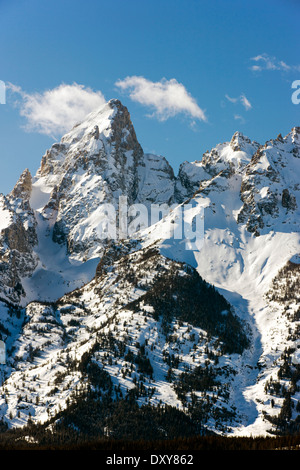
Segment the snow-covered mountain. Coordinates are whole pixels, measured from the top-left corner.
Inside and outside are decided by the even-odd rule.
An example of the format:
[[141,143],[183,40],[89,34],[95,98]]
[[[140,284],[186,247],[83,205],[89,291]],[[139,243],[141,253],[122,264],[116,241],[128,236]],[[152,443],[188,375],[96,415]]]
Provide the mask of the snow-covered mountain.
[[[187,251],[184,243],[176,242],[169,238],[159,239],[159,234],[167,230],[162,225],[167,225],[181,213],[181,205],[161,223],[142,235],[143,246],[151,245],[153,239],[158,240],[157,245],[164,256],[180,262],[188,261],[206,281],[215,286],[251,328],[251,346],[242,354],[244,367],[239,366],[238,383],[232,390],[233,403],[245,415],[243,425],[235,426],[233,432],[239,435],[254,435],[265,434],[271,429],[269,416],[278,416],[292,378],[297,384],[299,368],[297,350],[299,346],[299,240],[299,210],[300,196],[298,180],[299,170],[299,142],[300,128],[295,128],[284,138],[278,138],[259,147],[240,134],[235,134],[230,143],[219,145],[204,157],[202,161],[183,165],[193,176],[192,180],[195,187],[198,178],[199,190],[194,192],[191,200],[193,204],[191,218],[204,208],[204,239],[200,250]],[[277,374],[281,367],[286,368],[286,360],[291,368],[277,386],[278,393],[266,393],[266,384],[277,381]],[[292,386],[291,419],[297,421],[299,409],[299,388]],[[239,145],[232,148],[232,142],[238,137]],[[241,390],[239,399],[233,390]],[[281,423],[274,419],[275,427]],[[191,173],[193,164],[197,169]],[[259,221],[255,226],[252,221]]]
[[[138,411],[142,407],[160,422],[155,429],[155,436],[171,437],[179,431],[169,423],[179,414],[185,435],[210,432],[241,435],[258,435],[297,428],[300,398],[298,381],[299,303],[300,128],[295,126],[286,137],[279,136],[262,145],[237,132],[229,141],[218,145],[198,161],[181,163],[177,177],[164,157],[145,154],[138,141],[127,109],[118,100],[112,100],[76,126],[46,153],[35,177],[25,170],[11,193],[0,198],[1,288],[0,333],[7,347],[7,362],[1,366],[2,384],[0,399],[0,414],[9,427],[23,427],[29,419],[47,425],[52,418],[52,429],[58,431],[61,427],[85,432],[78,411],[90,414],[90,407],[97,409],[97,431],[100,435],[131,436],[133,431],[124,431],[116,417],[128,402],[136,420],[142,419]],[[130,207],[152,209],[154,205],[167,210],[161,220],[149,220],[128,236],[107,237],[108,204],[117,223],[116,232],[120,236],[120,196]],[[162,412],[169,416],[162,425]],[[88,421],[91,433],[96,424]]]
[[[138,141],[127,110],[118,100],[112,100],[101,109],[90,114],[84,122],[73,128],[71,132],[63,137],[60,144],[52,146],[51,150],[43,157],[41,165],[33,184],[35,191],[50,192],[50,197],[40,213],[53,222],[53,241],[60,243],[67,242],[67,251],[79,259],[89,259],[98,255],[102,238],[100,221],[106,217],[103,211],[103,202],[112,204],[117,207],[119,196],[127,196],[129,205],[140,202],[144,204],[169,202],[173,201],[175,179],[171,167],[164,158],[151,155],[145,155]],[[34,195],[35,199],[40,200],[39,195]]]
[[[14,217],[8,219],[6,204],[6,198],[2,196],[2,221],[14,220],[14,225],[9,224],[5,229],[3,252],[8,244],[8,256],[14,255],[14,262],[9,261],[7,268],[9,278],[2,288],[2,296],[11,301],[20,301],[24,305],[33,299],[54,300],[65,292],[81,285],[93,277],[96,265],[103,251],[107,221],[107,205],[112,205],[116,211],[116,221],[118,221],[119,197],[126,197],[128,206],[142,202],[146,206],[153,204],[171,204],[175,202],[174,194],[175,180],[173,170],[164,157],[144,153],[138,141],[127,109],[117,100],[111,100],[103,107],[87,116],[86,120],[76,126],[57,143],[51,147],[42,158],[41,165],[33,178],[26,169],[7,200]],[[17,277],[20,285],[19,292],[11,291],[11,286],[15,286]],[[8,232],[13,234],[14,240],[6,240]]]

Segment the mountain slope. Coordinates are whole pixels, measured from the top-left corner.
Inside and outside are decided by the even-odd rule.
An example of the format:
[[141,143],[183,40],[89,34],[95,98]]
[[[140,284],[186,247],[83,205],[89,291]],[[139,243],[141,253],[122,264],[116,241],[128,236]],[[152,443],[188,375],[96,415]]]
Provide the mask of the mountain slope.
[[[174,262],[161,256],[156,248],[142,249],[121,246],[122,252],[116,258],[116,247],[111,251],[115,262],[103,263],[98,267],[96,278],[85,286],[64,296],[53,304],[30,303],[23,312],[24,322],[22,334],[14,343],[14,351],[9,360],[12,370],[5,383],[5,393],[0,403],[6,419],[13,416],[11,420],[14,425],[26,424],[29,412],[35,420],[42,422],[72,404],[78,394],[83,396],[88,392],[118,400],[136,400],[139,405],[146,404],[157,405],[161,403],[181,409],[189,407],[191,413],[197,413],[215,393],[219,397],[200,421],[211,421],[210,427],[222,429],[228,420],[239,419],[230,399],[231,382],[238,369],[236,359],[248,345],[247,328],[239,319],[226,300],[200,277],[194,269],[187,265]],[[193,299],[190,295],[191,289],[198,295]],[[22,390],[17,386],[23,382]]]

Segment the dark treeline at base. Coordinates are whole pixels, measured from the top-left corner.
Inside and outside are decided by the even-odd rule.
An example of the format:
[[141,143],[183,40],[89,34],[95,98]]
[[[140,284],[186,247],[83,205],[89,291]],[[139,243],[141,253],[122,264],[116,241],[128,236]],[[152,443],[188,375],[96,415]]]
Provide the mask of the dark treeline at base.
[[156,453],[154,452],[184,453],[202,451],[257,451],[300,450],[300,435],[295,436],[269,437],[239,437],[209,436],[186,438],[181,438],[170,440],[118,440],[111,438],[107,438],[93,439],[89,441],[84,439],[75,443],[71,442],[62,444],[44,443],[40,445],[28,442],[22,439],[17,441],[12,442],[8,439],[6,435],[0,435],[0,451],[18,450],[71,451],[87,451],[128,452],[137,453],[138,451]]
[[270,437],[236,437],[209,432],[202,422],[202,416],[196,408],[195,415],[193,409],[190,417],[172,406],[157,406],[145,405],[139,407],[135,399],[114,401],[108,397],[102,401],[96,400],[91,392],[84,396],[79,396],[67,409],[63,410],[43,424],[29,420],[26,426],[19,428],[13,428],[9,429],[6,423],[0,421],[0,451],[5,450],[84,450],[118,452],[134,452],[138,451],[153,452],[179,452],[235,450],[300,450],[300,432],[284,433]]
[[[134,452],[138,451],[155,452],[180,452],[232,450],[292,450],[300,449],[300,432],[286,432],[269,437],[233,437],[226,435],[225,430],[222,435],[209,431],[205,424],[207,417],[207,410],[196,403],[189,411],[188,415],[175,407],[164,405],[154,406],[150,404],[139,406],[135,397],[130,394],[124,399],[113,400],[111,382],[106,375],[100,375],[103,395],[100,401],[98,394],[91,389],[84,394],[78,394],[65,410],[61,410],[44,423],[34,423],[32,419],[28,419],[27,425],[20,428],[9,428],[7,423],[0,421],[0,451],[7,450],[89,450],[121,452]],[[87,370],[92,384],[96,385],[95,379],[99,379],[99,373],[93,376],[94,369],[90,370],[88,358],[80,366]]]

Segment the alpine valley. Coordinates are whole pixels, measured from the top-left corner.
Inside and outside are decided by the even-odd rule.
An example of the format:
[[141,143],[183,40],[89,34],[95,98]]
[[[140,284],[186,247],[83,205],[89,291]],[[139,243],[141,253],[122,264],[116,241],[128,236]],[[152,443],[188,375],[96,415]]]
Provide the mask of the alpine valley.
[[[0,432],[41,445],[46,442],[66,443],[96,439],[169,439],[199,436],[274,436],[300,432],[300,226],[300,127],[294,127],[284,138],[280,135],[264,143],[253,141],[239,132],[203,155],[198,161],[181,163],[177,177],[165,157],[145,153],[139,143],[127,109],[119,100],[112,100],[90,114],[44,154],[35,177],[26,168],[12,191],[0,198],[0,336],[5,346],[5,360],[0,366]],[[120,221],[120,197],[126,198],[129,207],[168,208],[157,220],[135,226],[126,237],[103,237],[108,205],[115,209],[116,219]],[[200,243],[192,243],[182,227],[182,213],[192,225],[201,216],[203,231]]]

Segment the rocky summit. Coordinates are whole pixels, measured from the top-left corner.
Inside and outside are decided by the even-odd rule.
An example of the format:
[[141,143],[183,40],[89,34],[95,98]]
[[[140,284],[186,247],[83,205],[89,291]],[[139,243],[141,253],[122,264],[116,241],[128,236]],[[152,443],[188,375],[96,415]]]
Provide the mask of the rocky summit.
[[[165,157],[145,153],[138,140],[127,108],[118,100],[112,100],[89,115],[46,152],[34,177],[25,169],[12,191],[0,198],[0,338],[5,346],[5,361],[1,364],[0,415],[1,430],[24,429],[24,438],[41,441],[63,435],[70,441],[97,437],[163,439],[201,435],[264,436],[299,431],[300,396],[299,331],[300,236],[299,231],[300,199],[300,128],[295,126],[285,138],[280,135],[264,143],[258,143],[238,132],[192,162],[182,162],[177,177]],[[120,201],[126,201],[127,216],[125,233]],[[148,217],[133,223],[139,211],[146,211]],[[161,215],[152,219],[154,209]]]

